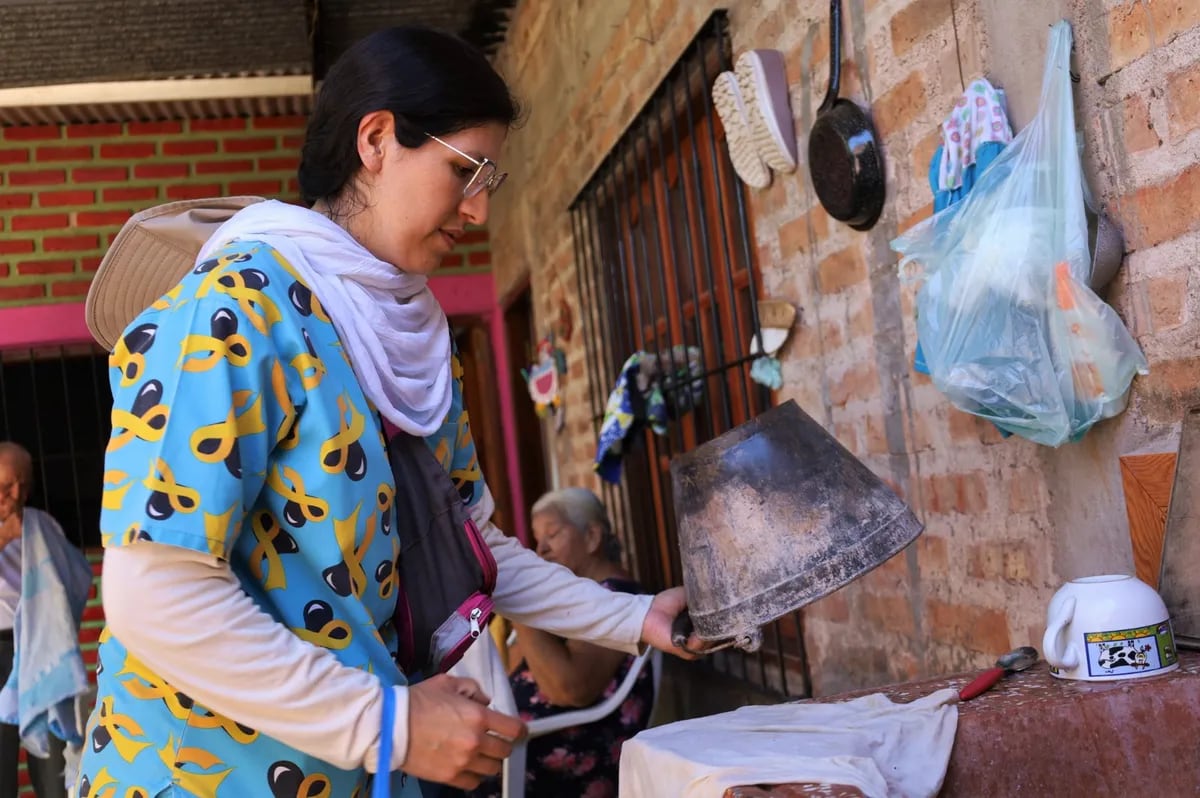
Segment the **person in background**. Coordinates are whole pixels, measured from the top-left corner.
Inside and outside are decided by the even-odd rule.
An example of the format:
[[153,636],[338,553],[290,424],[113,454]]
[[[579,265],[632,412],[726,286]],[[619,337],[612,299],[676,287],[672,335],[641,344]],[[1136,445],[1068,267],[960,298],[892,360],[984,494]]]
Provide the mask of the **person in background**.
[[[528,742],[525,795],[529,798],[615,798],[617,794],[617,771],[622,743],[646,727],[654,699],[653,675],[644,667],[624,703],[606,717],[595,722],[534,738]],[[617,691],[635,657],[578,640],[571,640],[514,622],[515,640],[509,648],[511,690],[522,719],[527,721],[593,705]],[[620,565],[620,546],[603,503],[591,490],[575,487],[546,493],[533,505],[531,523],[537,553],[545,559],[568,568],[575,574],[595,581],[611,591],[636,594],[644,592]],[[469,794],[474,798],[500,796],[500,783],[493,778]]]
[[0,796],[18,796],[19,750],[26,747],[26,763],[36,798],[66,798],[66,742],[81,743],[81,730],[76,727],[75,698],[86,694],[88,683],[78,643],[78,632],[92,579],[91,567],[82,552],[67,540],[59,524],[47,512],[26,506],[33,483],[33,462],[28,451],[16,443],[0,441],[0,683],[5,683],[0,695]]

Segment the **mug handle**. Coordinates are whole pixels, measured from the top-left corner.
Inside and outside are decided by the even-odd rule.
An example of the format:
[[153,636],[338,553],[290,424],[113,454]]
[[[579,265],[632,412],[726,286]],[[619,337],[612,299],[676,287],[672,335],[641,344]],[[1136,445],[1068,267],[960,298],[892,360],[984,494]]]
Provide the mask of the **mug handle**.
[[1062,640],[1067,626],[1072,620],[1076,604],[1075,596],[1067,596],[1048,620],[1048,624],[1043,640],[1043,656],[1049,664],[1058,668],[1068,670],[1076,668],[1079,664],[1079,657],[1075,646]]

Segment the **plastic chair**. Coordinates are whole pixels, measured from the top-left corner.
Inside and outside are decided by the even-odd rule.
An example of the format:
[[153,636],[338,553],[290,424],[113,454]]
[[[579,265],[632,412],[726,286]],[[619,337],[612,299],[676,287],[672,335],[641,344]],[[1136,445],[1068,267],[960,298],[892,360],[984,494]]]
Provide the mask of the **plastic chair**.
[[[654,693],[653,703],[657,702],[661,675],[661,652],[648,647],[645,652],[636,657],[619,687],[611,696],[592,706],[530,721],[528,725],[528,739],[515,745],[509,757],[505,760],[502,775],[502,798],[524,798],[527,749],[528,740],[573,726],[594,722],[607,716],[618,709],[628,696],[641,672],[648,662],[651,669]],[[652,716],[654,708],[652,704],[650,711]]]

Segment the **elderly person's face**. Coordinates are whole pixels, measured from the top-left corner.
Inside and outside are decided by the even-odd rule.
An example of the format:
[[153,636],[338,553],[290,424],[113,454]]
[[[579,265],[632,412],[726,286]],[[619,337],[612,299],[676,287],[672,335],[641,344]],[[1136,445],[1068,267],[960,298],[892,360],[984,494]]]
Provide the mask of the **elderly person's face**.
[[531,524],[537,552],[542,558],[569,568],[578,575],[581,566],[595,554],[588,534],[575,528],[554,512],[543,512],[532,516]]
[[22,504],[22,491],[21,476],[15,463],[8,457],[0,454],[0,524],[6,520],[15,513],[21,510]]

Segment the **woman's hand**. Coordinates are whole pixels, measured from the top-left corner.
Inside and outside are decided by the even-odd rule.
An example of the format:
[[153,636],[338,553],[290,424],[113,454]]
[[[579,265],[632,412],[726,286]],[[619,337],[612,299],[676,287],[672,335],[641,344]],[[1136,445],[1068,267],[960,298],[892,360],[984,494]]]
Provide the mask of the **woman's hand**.
[[483,778],[499,774],[504,760],[512,750],[513,742],[525,736],[527,730],[522,720],[488,709],[489,698],[474,680],[439,674],[409,688],[408,749],[403,769],[409,775],[467,790],[474,789]]
[[[642,628],[641,640],[658,649],[688,660],[696,659],[697,655],[674,645],[672,641],[671,627],[674,620],[687,607],[686,594],[683,587],[673,587],[659,593],[654,598]],[[712,645],[699,639],[694,632],[688,636],[686,646],[693,651],[702,651]]]

